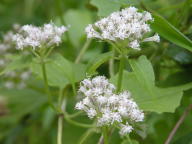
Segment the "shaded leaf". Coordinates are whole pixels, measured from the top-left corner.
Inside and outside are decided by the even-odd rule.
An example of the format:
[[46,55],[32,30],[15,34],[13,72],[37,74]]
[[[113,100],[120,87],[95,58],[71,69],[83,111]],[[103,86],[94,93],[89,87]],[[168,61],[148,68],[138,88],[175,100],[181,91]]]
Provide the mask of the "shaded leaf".
[[23,116],[33,111],[41,106],[47,102],[47,97],[43,94],[30,89],[26,89],[22,90],[15,89],[5,90],[1,89],[0,95],[6,98],[7,105],[9,110],[9,113],[5,116],[0,119],[0,122],[5,122],[3,123],[12,122],[16,122]]
[[[130,141],[129,140],[125,140],[120,144],[130,144]],[[139,142],[135,140],[131,140],[131,144],[139,144]]]
[[182,64],[188,64],[192,63],[192,53],[187,50],[176,46],[177,45],[172,45],[172,46],[168,48],[165,54],[170,57]]
[[97,68],[104,63],[113,57],[113,52],[109,52],[101,54],[95,58],[91,61],[89,62],[87,70],[88,74],[94,74],[95,73]]
[[112,13],[112,12],[117,11],[120,9],[121,5],[122,4],[115,2],[117,1],[107,0],[91,0],[91,4],[95,5],[98,9],[98,16],[107,16]]
[[176,140],[173,144],[192,144],[192,136],[191,138],[192,132],[189,133],[183,136]]
[[[130,72],[124,71],[123,77],[122,88],[131,91],[133,98],[138,104],[140,108],[146,111],[150,111],[159,113],[166,112],[174,112],[176,108],[180,105],[180,103],[183,93],[183,91],[192,88],[192,83],[189,83],[184,85],[166,88],[160,88],[155,86],[155,78],[152,66],[145,56],[141,56],[138,60],[130,60],[130,64],[134,72]],[[112,77],[112,82],[116,84],[117,82],[117,77],[116,75],[113,79]]]
[[[79,47],[81,38],[85,35],[85,27],[92,22],[90,13],[86,12],[88,11],[74,10],[68,10],[65,14],[64,18],[67,25],[70,26],[68,33],[69,31],[69,37],[72,43],[75,47]],[[83,17],[83,21],[82,19]]]
[[[64,87],[65,86],[68,84],[73,84],[81,80],[85,77],[85,73],[86,69],[85,65],[81,64],[75,64],[71,62],[66,59],[61,55],[60,54],[56,54],[51,58],[51,62],[50,60],[46,65],[46,68],[48,80],[49,85],[52,86]],[[33,63],[32,66],[32,71],[38,75],[42,78],[43,78],[42,75],[41,67],[39,64],[35,63]]]
[[97,7],[98,9],[98,16],[104,17],[109,15],[113,12],[115,11],[119,11],[122,5],[123,6],[134,5],[139,3],[139,1],[137,0],[131,1],[133,0],[91,0],[91,4]]
[[176,28],[172,25],[165,19],[159,15],[155,14],[153,14],[154,20],[153,24],[152,22],[151,25],[152,29],[158,33],[159,34],[166,39],[179,46],[183,48],[185,48],[191,51],[192,51],[192,41],[183,34]]
[[12,57],[11,61],[0,74],[1,75],[7,72],[12,71],[17,69],[21,69],[24,68],[29,67],[32,61],[32,56],[30,55],[20,55]]

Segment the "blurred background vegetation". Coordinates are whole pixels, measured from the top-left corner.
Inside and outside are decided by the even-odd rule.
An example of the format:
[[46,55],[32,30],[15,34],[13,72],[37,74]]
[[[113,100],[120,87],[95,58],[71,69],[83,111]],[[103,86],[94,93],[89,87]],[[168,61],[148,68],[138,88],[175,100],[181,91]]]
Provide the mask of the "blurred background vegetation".
[[[144,10],[154,11],[161,15],[190,39],[192,39],[192,0],[0,0],[0,38],[3,39],[3,35],[10,30],[12,30],[13,24],[17,24],[22,25],[27,24],[42,25],[51,21],[59,25],[63,24],[69,26],[69,31],[64,38],[64,43],[59,47],[54,49],[73,62],[86,40],[84,29],[87,24],[92,23],[101,17],[110,13],[106,7],[114,7],[111,1],[115,2],[117,9],[133,5]],[[1,76],[0,83],[0,144],[55,144],[57,132],[57,116],[46,104],[47,100],[43,88],[42,80],[32,75],[27,82],[27,86],[23,89],[13,88],[9,88],[3,87],[8,78]],[[157,44],[153,43],[145,44],[143,50],[132,54],[131,57],[136,58],[144,53],[152,63],[155,72],[156,80],[156,84],[161,87],[169,87],[184,84],[192,81],[192,52],[177,46],[161,37],[161,43]],[[151,113],[146,114],[147,119],[143,125],[144,131],[138,136],[133,135],[141,144],[163,144],[173,127],[187,107],[192,101],[192,89],[184,93],[181,104],[174,113],[165,113],[161,114]],[[173,140],[172,144],[188,144],[192,143],[192,114],[190,113],[186,118],[184,122],[178,130]],[[63,144],[76,144],[86,129],[73,126],[64,121],[63,136]],[[87,52],[82,59],[82,63],[86,64],[94,58],[110,49],[109,45],[93,40]],[[75,98],[70,91],[67,95],[69,98],[67,108],[69,113],[74,113]],[[95,144],[100,136],[99,134],[95,133],[87,140],[87,144]],[[99,73],[108,76],[108,63],[104,63],[99,69]],[[112,137],[112,144],[120,144],[121,141],[116,131]],[[84,122],[90,122],[86,117],[83,116],[77,119]],[[98,14],[98,8],[102,8],[101,5],[103,5],[103,12]],[[58,97],[54,93],[57,89],[53,87],[52,89],[54,97]],[[12,52],[13,55],[18,52]],[[4,57],[2,53],[0,57]],[[17,79],[12,80],[17,82]]]

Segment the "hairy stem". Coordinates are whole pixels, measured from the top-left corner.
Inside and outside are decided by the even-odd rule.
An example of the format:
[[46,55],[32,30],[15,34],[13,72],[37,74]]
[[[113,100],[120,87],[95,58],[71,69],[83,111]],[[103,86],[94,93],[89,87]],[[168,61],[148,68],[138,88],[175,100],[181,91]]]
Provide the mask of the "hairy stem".
[[125,56],[122,54],[121,56],[119,68],[118,78],[117,87],[117,92],[119,92],[120,91],[122,86],[123,72],[124,67],[125,63]]
[[190,104],[185,110],[179,119],[174,127],[166,140],[164,144],[169,144],[171,141],[176,132],[185,119],[186,117],[192,109],[192,104]]
[[50,90],[48,85],[48,81],[46,72],[46,68],[45,63],[43,58],[41,58],[41,64],[43,79],[44,81],[45,91],[47,94],[49,103],[52,108],[57,111],[57,110],[52,103],[52,99]]
[[132,142],[129,135],[125,136],[127,137],[128,144],[132,144]]
[[63,25],[65,24],[63,15],[62,6],[62,1],[60,0],[56,0],[56,4],[57,10],[59,17],[60,20]]
[[76,95],[76,87],[74,81],[72,84],[72,90],[75,97]]
[[[62,140],[63,126],[63,114],[61,114],[59,114],[58,119],[58,124],[57,139],[57,144],[62,144]],[[62,99],[63,93],[63,89],[62,86],[59,90],[58,103],[58,110],[61,111],[61,113],[62,113],[62,108],[61,109],[62,105]]]
[[91,134],[95,131],[92,129],[88,129],[83,135],[79,141],[79,144],[83,144],[90,135],[91,137]]
[[[114,58],[111,58],[109,61],[109,71],[110,77],[113,77],[114,75]],[[115,56],[115,52],[116,51],[112,50],[113,54],[113,56]]]
[[120,54],[122,54],[122,52],[120,48],[114,43],[110,41],[107,41],[108,43],[112,45],[115,50]]
[[80,112],[77,112],[73,114],[68,114],[69,119],[70,118],[73,118],[78,116],[83,113],[81,112],[83,111],[78,111]]
[[93,128],[94,126],[95,125],[86,124],[78,122],[75,121],[70,118],[66,112],[64,112],[64,119],[69,123],[73,125],[85,128]]
[[59,109],[61,109],[63,97],[63,88],[61,86],[59,89],[58,104]]
[[84,45],[79,53],[79,54],[75,60],[75,62],[76,64],[80,62],[84,54],[88,48],[92,40],[93,39],[87,39]]
[[58,126],[57,139],[57,144],[62,144],[62,138],[63,124],[63,115],[59,115],[58,120]]
[[104,144],[108,144],[108,131],[106,127],[104,127],[103,130],[103,132]]

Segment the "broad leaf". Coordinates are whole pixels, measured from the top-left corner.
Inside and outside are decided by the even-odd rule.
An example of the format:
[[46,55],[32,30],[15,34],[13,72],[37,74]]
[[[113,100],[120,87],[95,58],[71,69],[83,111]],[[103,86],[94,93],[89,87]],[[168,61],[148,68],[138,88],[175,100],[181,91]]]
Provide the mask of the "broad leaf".
[[140,2],[137,0],[131,1],[133,0],[91,0],[91,4],[97,7],[98,9],[98,16],[104,17],[109,15],[113,12],[115,11],[119,11],[122,5],[123,6],[134,5]]
[[98,9],[98,16],[107,16],[112,13],[112,12],[117,11],[120,9],[121,5],[122,4],[117,3],[116,1],[108,0],[91,0],[91,4],[95,5]]
[[47,97],[43,95],[43,94],[30,89],[19,90],[17,89],[5,90],[1,89],[0,95],[4,97],[7,103],[9,110],[8,114],[3,117],[1,117],[0,122],[3,123],[12,123],[16,122],[23,116],[33,111],[41,106],[47,102]]
[[95,58],[91,61],[89,62],[87,70],[88,74],[94,74],[95,73],[97,68],[104,63],[113,57],[113,52],[109,52],[101,54]]
[[29,67],[32,61],[32,56],[30,55],[20,55],[16,56],[12,56],[12,58],[10,58],[11,62],[9,63],[8,64],[5,69],[1,72],[0,71],[0,75],[4,74],[4,73],[18,69],[20,69],[24,68]]
[[188,132],[190,133],[184,135],[184,136],[179,137],[175,142],[172,143],[174,144],[192,144],[192,136],[191,138],[192,132]]
[[[50,86],[54,86],[63,87],[67,85],[68,84],[73,84],[81,80],[85,77],[85,73],[86,69],[85,65],[81,64],[75,64],[69,61],[59,54],[55,54],[51,59],[46,65],[47,76],[48,78],[48,82]],[[42,78],[42,72],[40,64],[34,63],[32,65],[32,71],[37,74]]]
[[120,144],[130,144],[130,141],[131,141],[131,144],[139,144],[139,142],[135,140],[131,140],[129,141],[130,140],[124,139],[126,140],[122,140],[124,141]]
[[158,33],[159,34],[166,39],[183,48],[185,48],[191,51],[192,51],[192,41],[189,39],[176,28],[172,25],[165,19],[159,15],[155,14],[154,15],[153,13],[154,21],[151,25],[152,29]]
[[[92,23],[90,12],[89,14],[87,11],[75,10],[69,10],[65,13],[65,17],[64,18],[67,25],[71,27],[69,29],[68,33],[69,31],[69,36],[70,40],[75,47],[79,47],[81,38],[85,35],[85,28],[88,24]],[[83,21],[82,19],[83,17]]]
[[170,57],[174,59],[176,61],[177,61],[182,64],[188,64],[192,63],[192,54],[191,52],[187,50],[182,48],[175,45],[171,45],[166,51],[165,54]]
[[[130,72],[124,71],[123,78],[122,87],[124,90],[128,90],[131,91],[133,98],[138,104],[140,108],[146,111],[150,111],[159,113],[166,112],[174,112],[177,107],[179,106],[183,93],[183,91],[192,88],[192,83],[190,83],[183,85],[174,87],[164,88],[160,88],[156,86],[155,85],[155,79],[153,69],[151,63],[147,59],[145,56],[141,56],[138,60],[130,60],[130,64],[132,68],[133,72]],[[113,79],[112,77],[112,82],[116,84],[117,82],[117,77],[116,75]]]

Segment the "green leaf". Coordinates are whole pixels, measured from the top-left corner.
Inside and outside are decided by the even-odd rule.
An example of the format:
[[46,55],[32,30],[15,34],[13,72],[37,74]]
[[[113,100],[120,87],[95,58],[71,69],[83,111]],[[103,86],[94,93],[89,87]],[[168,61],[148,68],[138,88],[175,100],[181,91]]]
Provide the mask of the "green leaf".
[[[157,113],[168,112],[174,112],[176,108],[180,105],[180,103],[183,93],[183,91],[192,88],[192,83],[184,84],[184,85],[166,88],[160,88],[156,86],[155,85],[155,78],[152,66],[150,62],[145,56],[141,56],[138,60],[130,60],[130,64],[132,68],[133,72],[130,72],[124,71],[122,85],[123,90],[127,90],[131,91],[133,99],[137,102],[140,108],[146,111],[157,112]],[[113,79],[112,77],[112,82],[116,84],[117,82],[117,77],[116,75]]]
[[8,115],[5,115],[3,118],[2,116],[0,122],[8,123],[8,122],[12,123],[16,122],[23,116],[33,111],[41,106],[47,102],[47,100],[46,96],[43,95],[45,94],[40,93],[30,89],[25,89],[21,90],[15,89],[5,90],[1,89],[0,95],[4,97],[5,98],[8,105],[9,111]]
[[32,56],[30,55],[20,55],[16,56],[12,56],[10,59],[11,61],[6,67],[0,74],[1,75],[7,72],[12,71],[17,69],[21,69],[24,68],[29,67],[32,61]]
[[191,138],[192,132],[189,133],[183,136],[176,140],[173,144],[192,144],[192,136]]
[[159,34],[166,39],[179,46],[183,48],[185,48],[191,51],[192,51],[192,41],[183,34],[176,28],[172,25],[165,19],[159,15],[155,14],[153,14],[154,20],[154,21],[151,25],[152,29],[158,33]]
[[[92,23],[91,16],[89,12],[80,10],[68,10],[65,14],[64,18],[67,25],[71,26],[70,27],[68,33],[69,31],[69,36],[70,40],[75,47],[79,47],[81,41],[80,41],[83,36],[85,36],[85,28],[88,24]],[[83,21],[82,19],[83,17]]]
[[[62,70],[58,69],[58,68],[57,64],[56,66],[54,62],[50,62],[46,64],[46,71],[48,79],[48,84],[51,86],[56,86],[63,87],[70,83],[68,80],[63,74]],[[34,62],[31,67],[32,72],[39,76],[42,80],[43,79],[42,70],[40,64],[38,64]]]
[[101,17],[107,16],[112,13],[112,12],[117,11],[120,9],[121,5],[122,4],[117,3],[116,1],[108,0],[91,0],[91,4],[95,5],[98,9],[98,16],[103,16]]
[[113,57],[113,52],[109,52],[101,54],[95,58],[91,61],[89,62],[87,70],[87,73],[90,74],[90,75],[95,73],[97,68],[104,63]]
[[[46,64],[46,69],[48,78],[48,82],[50,86],[53,86],[64,87],[68,84],[73,84],[81,80],[85,77],[86,69],[85,65],[81,64],[75,64],[69,61],[59,54],[56,54],[50,58],[52,59],[47,63]],[[41,67],[39,64],[35,63],[33,63],[32,66],[32,71],[38,75],[42,78],[43,78],[42,75]]]
[[176,61],[177,61],[182,64],[188,64],[192,63],[192,54],[191,52],[187,50],[182,48],[175,45],[171,45],[170,48],[169,46],[165,53],[166,55],[172,58]]
[[[120,144],[130,144],[130,141],[129,140],[125,140]],[[139,144],[139,142],[135,140],[131,140],[131,144]]]
[[98,9],[98,16],[104,17],[109,15],[113,12],[115,11],[119,11],[122,5],[123,6],[134,5],[139,3],[139,1],[137,0],[131,1],[133,0],[91,0],[91,4],[97,7]]

